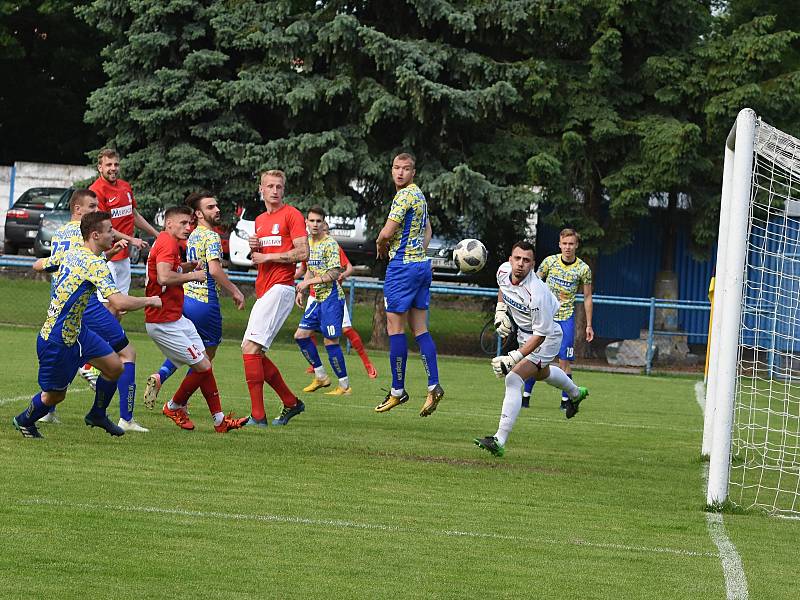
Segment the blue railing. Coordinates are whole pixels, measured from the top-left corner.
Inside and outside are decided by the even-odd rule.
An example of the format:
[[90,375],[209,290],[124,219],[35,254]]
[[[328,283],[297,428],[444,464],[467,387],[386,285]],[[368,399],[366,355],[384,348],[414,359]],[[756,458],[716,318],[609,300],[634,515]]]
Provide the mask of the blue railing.
[[[671,336],[680,336],[690,334],[698,335],[698,332],[676,332],[655,330],[655,310],[668,309],[710,312],[710,301],[671,300],[617,296],[592,295],[594,305],[606,305],[632,307],[644,307],[649,309],[646,362],[645,371],[648,376],[652,370],[652,363],[655,346],[654,341],[656,335]],[[431,288],[431,294],[453,295],[497,298],[498,292],[497,288],[480,287],[468,285],[448,285],[434,284]],[[355,290],[383,290],[383,281],[367,280],[350,277],[345,284],[348,291],[348,310],[352,318],[355,305]],[[35,260],[31,257],[11,255],[0,255],[0,267],[13,267],[30,269]],[[256,273],[247,272],[228,271],[229,278],[236,283],[255,284]],[[132,265],[131,275],[143,277],[145,273],[145,267],[141,265]],[[578,295],[576,301],[582,302],[584,296]],[[498,350],[500,345],[498,340]]]

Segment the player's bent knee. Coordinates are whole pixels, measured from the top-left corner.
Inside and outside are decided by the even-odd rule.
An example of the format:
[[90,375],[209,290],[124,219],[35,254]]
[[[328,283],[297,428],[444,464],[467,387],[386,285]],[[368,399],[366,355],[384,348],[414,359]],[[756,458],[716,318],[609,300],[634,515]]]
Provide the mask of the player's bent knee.
[[41,395],[42,403],[48,406],[54,406],[64,400],[66,394],[66,390],[62,390],[60,391],[43,391]]
[[118,354],[123,363],[128,362],[135,362],[136,358],[135,348],[129,343],[126,347],[121,350]]
[[511,371],[506,375],[505,380],[505,384],[507,388],[522,388],[524,385],[524,381],[522,377],[517,373],[515,371]]
[[206,356],[199,362],[191,365],[192,370],[202,373],[208,371],[212,366],[210,361]]

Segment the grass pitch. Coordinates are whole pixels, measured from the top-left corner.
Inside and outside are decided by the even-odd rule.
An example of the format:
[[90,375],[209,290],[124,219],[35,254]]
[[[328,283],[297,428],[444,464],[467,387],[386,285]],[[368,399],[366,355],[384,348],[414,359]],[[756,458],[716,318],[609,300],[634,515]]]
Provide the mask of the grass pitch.
[[[0,492],[0,593],[3,598],[409,598],[725,598],[726,590],[718,552],[707,531],[699,456],[702,422],[691,380],[578,372],[575,379],[592,390],[577,416],[568,422],[557,408],[559,393],[543,384],[536,386],[531,410],[523,410],[502,460],[473,447],[471,438],[495,433],[503,391],[502,382],[493,377],[487,360],[440,358],[440,373],[447,394],[433,417],[418,417],[426,385],[419,359],[409,356],[409,402],[384,415],[373,413],[387,383],[387,355],[372,356],[381,374],[377,382],[367,379],[356,355],[347,357],[355,394],[340,399],[300,393],[308,409],[286,427],[215,434],[201,396],[191,400],[195,432],[181,431],[157,412],[137,406],[137,418],[152,432],[115,439],[82,424],[93,395],[78,378],[59,410],[63,425],[42,425],[44,440],[24,440],[9,424],[36,388],[35,328],[1,326],[0,359],[7,373],[0,383],[0,449],[5,461]],[[724,515],[726,528],[742,558],[751,598],[796,598],[796,545],[800,524],[758,515]],[[225,341],[214,363],[225,410],[246,415],[249,405],[237,341]],[[308,381],[298,349],[287,345],[275,348],[272,357],[296,392]],[[146,376],[162,361],[150,339],[134,333],[140,398]],[[269,417],[278,414],[278,400],[267,391]],[[161,392],[165,399],[180,383],[176,375]]]

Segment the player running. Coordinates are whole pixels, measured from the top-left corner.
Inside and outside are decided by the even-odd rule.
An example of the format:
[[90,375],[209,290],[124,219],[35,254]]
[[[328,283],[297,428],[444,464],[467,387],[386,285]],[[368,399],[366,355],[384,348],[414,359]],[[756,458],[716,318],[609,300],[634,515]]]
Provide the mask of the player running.
[[[221,212],[216,199],[212,193],[207,191],[191,192],[184,202],[193,212],[197,225],[188,237],[187,244],[187,261],[197,263],[197,270],[203,270],[206,274],[206,281],[190,281],[184,284],[183,315],[192,321],[205,347],[205,352],[209,360],[214,360],[217,348],[222,340],[222,316],[219,299],[218,287],[222,287],[230,294],[237,309],[243,310],[245,302],[243,294],[235,284],[230,280],[221,263],[223,254],[220,235],[213,229],[221,223]],[[148,378],[144,396],[145,405],[150,409],[154,406],[158,393],[162,385],[176,370],[175,364],[167,358],[157,373],[151,374]]]
[[[592,326],[593,307],[592,296],[592,275],[589,266],[575,255],[581,237],[575,230],[566,228],[560,232],[559,246],[561,250],[561,254],[548,256],[541,263],[537,272],[538,277],[544,281],[560,301],[560,307],[554,318],[563,331],[562,344],[559,351],[559,367],[571,378],[571,365],[574,360],[575,318],[574,314],[575,300],[582,286],[586,319],[585,340],[590,343],[594,338],[594,332]],[[523,396],[523,406],[527,408],[535,380],[531,379],[527,382]],[[568,398],[565,392],[562,396],[561,410],[566,410]]]
[[337,389],[324,394],[335,396],[350,395],[352,391],[349,383],[344,356],[339,341],[342,329],[343,315],[346,310],[343,291],[338,281],[342,268],[339,256],[339,244],[324,231],[325,212],[320,206],[313,206],[308,212],[306,222],[308,231],[309,253],[306,272],[303,279],[296,287],[296,304],[302,309],[305,303],[304,294],[312,285],[315,292],[315,301],[309,302],[294,337],[303,355],[314,369],[314,379],[302,391],[313,392],[324,387],[329,387],[331,383],[316,347],[310,338],[312,331],[319,331],[323,334],[325,347],[328,354],[330,364],[339,381]]
[[241,347],[246,381],[251,401],[251,415],[245,425],[267,427],[264,405],[263,388],[265,381],[273,388],[283,403],[282,413],[272,421],[273,425],[285,425],[295,416],[304,411],[304,405],[289,389],[276,366],[266,355],[278,332],[293,308],[295,295],[293,278],[296,263],[307,260],[309,252],[305,222],[299,210],[284,203],[286,176],[281,170],[272,170],[261,173],[259,192],[267,210],[255,218],[255,235],[249,239],[253,263],[259,267],[255,287],[257,299],[252,309]]
[[[117,426],[128,432],[149,432],[146,428],[140,425],[134,418],[134,408],[136,393],[136,382],[135,367],[136,353],[119,322],[96,296],[90,297],[82,319],[82,325],[89,328],[107,342],[119,356],[123,364],[123,372],[118,381],[117,386],[119,393],[120,418]],[[62,226],[53,234],[51,256],[34,262],[33,269],[37,271],[53,272],[58,270],[67,251],[83,244],[80,226],[82,216],[98,211],[98,203],[95,193],[88,189],[78,189],[73,192],[69,202],[71,220]],[[120,240],[108,251],[100,256],[109,259],[127,246],[127,240]],[[54,408],[43,418],[43,422],[58,422]],[[52,288],[56,287],[57,277],[52,278]]]
[[183,430],[194,430],[194,424],[187,414],[186,405],[191,395],[199,388],[207,403],[214,422],[215,431],[223,433],[240,428],[246,418],[236,419],[231,415],[224,415],[211,362],[205,353],[205,347],[193,323],[182,314],[184,295],[183,284],[191,281],[206,282],[206,270],[191,270],[196,266],[194,262],[181,263],[178,240],[188,238],[192,211],[187,205],[168,208],[165,213],[165,230],[158,237],[149,254],[147,264],[146,296],[160,298],[163,305],[160,309],[151,308],[145,309],[146,330],[163,354],[174,363],[192,366],[171,400],[164,404],[162,412]]
[[[370,379],[376,379],[378,374],[369,357],[359,334],[352,325],[350,314],[346,305],[343,312],[342,332],[356,351],[359,356]],[[337,281],[341,285],[353,272],[353,267],[343,249],[339,245],[339,258],[342,269]],[[315,300],[315,289],[313,285],[309,289],[309,296],[305,308],[306,312]],[[306,263],[301,263],[295,274],[295,279],[302,278],[308,269]],[[323,232],[329,235],[329,225],[324,221],[323,226]],[[315,372],[313,366],[309,366],[306,372],[310,374]],[[308,339],[313,345],[315,341],[313,334]]]
[[413,181],[415,173],[415,160],[410,154],[402,153],[393,158],[392,176],[397,191],[393,199],[388,218],[376,241],[377,257],[389,259],[384,286],[384,292],[390,348],[390,363],[392,374],[391,390],[376,408],[376,412],[385,412],[409,400],[409,396],[405,389],[405,376],[408,351],[405,333],[406,324],[410,325],[420,350],[422,361],[428,376],[428,391],[426,400],[419,414],[423,417],[431,415],[444,395],[444,391],[439,383],[436,346],[428,330],[427,320],[432,276],[431,264],[426,254],[427,247],[432,235],[425,196]]
[[47,318],[37,338],[37,353],[39,361],[38,381],[41,391],[34,396],[27,408],[13,419],[13,425],[26,438],[42,438],[35,422],[65,398],[67,388],[77,373],[79,366],[87,362],[98,368],[101,374],[97,381],[95,402],[84,420],[87,425],[101,428],[113,436],[124,436],[125,430],[113,424],[108,418],[106,410],[117,388],[117,382],[124,370],[122,361],[109,344],[81,322],[90,297],[98,292],[117,310],[130,311],[148,307],[156,309],[161,306],[160,298],[134,298],[119,292],[113,281],[107,262],[100,254],[112,248],[114,239],[110,214],[103,212],[93,212],[83,216],[80,225],[83,243],[74,246],[61,257],[61,263],[51,295]]
[[492,359],[492,368],[498,378],[505,376],[505,393],[498,430],[495,435],[473,440],[476,445],[499,457],[504,455],[506,442],[520,411],[522,394],[525,380],[535,378],[564,391],[567,396],[566,418],[571,419],[578,411],[579,405],[588,395],[588,388],[576,386],[563,370],[550,364],[556,357],[562,342],[562,331],[553,319],[559,308],[558,300],[543,282],[533,273],[534,255],[533,246],[528,242],[523,241],[514,244],[508,261],[500,266],[497,272],[498,302],[504,303],[517,326],[519,349]]

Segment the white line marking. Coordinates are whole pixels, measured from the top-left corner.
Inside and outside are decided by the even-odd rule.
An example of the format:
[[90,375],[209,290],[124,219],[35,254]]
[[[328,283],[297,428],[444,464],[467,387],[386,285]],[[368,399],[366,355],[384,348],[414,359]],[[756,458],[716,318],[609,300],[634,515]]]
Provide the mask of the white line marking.
[[[748,586],[741,559],[735,547],[726,534],[722,513],[706,512],[707,527],[710,537],[718,549],[725,582],[727,600],[745,600],[749,599]],[[705,386],[703,382],[697,382],[694,387],[696,400],[701,409],[701,415],[705,409]],[[701,477],[707,487],[708,477],[708,463],[703,463],[701,470]]]
[[[0,406],[24,400],[30,401],[34,394],[27,394],[8,398],[0,398]],[[70,389],[68,392],[67,397],[74,395],[83,394],[89,392],[94,393],[93,391],[87,388],[88,389]]]
[[[394,532],[419,532],[421,530],[377,523],[366,523],[348,520],[334,519],[315,519],[289,515],[263,514],[241,514],[212,511],[199,511],[174,508],[77,503],[45,498],[29,498],[18,502],[22,506],[50,506],[104,512],[136,512],[148,514],[171,516],[194,517],[200,519],[219,519],[237,521],[250,521],[317,526],[344,529],[353,529]],[[580,539],[568,540],[557,540],[481,532],[450,530],[428,530],[427,534],[451,537],[485,538],[554,545],[584,546],[595,548],[619,550],[638,553],[671,554],[679,556],[719,558],[719,554],[713,553],[663,547],[634,546],[618,544],[595,543]]]

